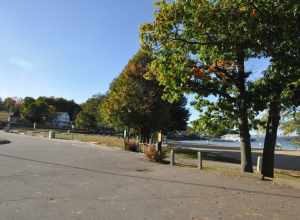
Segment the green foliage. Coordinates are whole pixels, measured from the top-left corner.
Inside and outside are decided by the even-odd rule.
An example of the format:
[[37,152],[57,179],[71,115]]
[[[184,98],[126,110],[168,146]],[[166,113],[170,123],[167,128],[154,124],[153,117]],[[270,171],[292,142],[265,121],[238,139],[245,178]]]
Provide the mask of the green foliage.
[[91,114],[96,118],[97,118],[98,114],[98,110],[99,106],[102,102],[104,100],[105,96],[101,95],[94,95],[93,97],[89,99],[84,103],[81,106],[82,111],[89,112]]
[[104,96],[100,95],[96,95],[91,98],[81,105],[81,111],[77,116],[75,122],[76,128],[82,129],[85,130],[96,130],[99,128],[103,126],[102,120],[98,110],[100,106],[104,99]]
[[[252,8],[248,4],[243,5],[240,1],[188,1],[180,0],[175,2],[160,1],[158,4],[158,9],[155,15],[155,23],[143,25],[141,29],[141,38],[144,46],[154,51],[155,59],[152,63],[151,67],[155,72],[158,79],[166,88],[166,94],[167,98],[172,100],[183,92],[195,92],[204,96],[212,94],[233,100],[229,97],[233,90],[232,86],[238,86],[241,81],[249,75],[238,70],[239,66],[239,58],[243,63],[246,58],[254,56],[255,51],[260,48],[256,41],[252,36],[257,28],[253,21],[256,19],[250,16]],[[197,75],[197,69],[203,72]]]
[[[231,106],[224,102],[218,100],[211,102],[207,100],[197,96],[197,100],[194,104],[195,109],[200,112],[200,118],[192,122],[193,130],[201,135],[216,137],[219,137],[226,134],[231,132],[237,125],[237,121],[233,119],[234,116],[230,110]],[[226,107],[228,109],[225,111]]]
[[150,55],[144,51],[140,51],[130,61],[118,78],[113,81],[107,96],[100,108],[100,111],[104,121],[114,128],[133,128],[144,135],[148,135],[153,132],[161,130],[165,131],[185,129],[188,117],[188,113],[185,108],[186,100],[182,97],[178,102],[171,104],[161,99],[164,88],[158,84],[158,82],[154,80],[146,80],[145,75],[148,70],[148,65],[152,59]]
[[[255,100],[251,93],[252,86],[248,79],[249,73],[245,72],[245,62],[248,58],[261,56],[272,57],[272,62],[283,64],[288,62],[288,66],[299,66],[299,47],[300,43],[299,32],[299,23],[300,5],[298,1],[272,0],[258,0],[254,1],[242,0],[213,1],[207,0],[182,0],[170,1],[160,0],[157,4],[157,9],[155,13],[155,21],[150,24],[146,24],[141,27],[141,39],[144,48],[153,51],[155,58],[151,65],[151,71],[165,88],[165,95],[170,101],[175,99],[185,92],[192,92],[204,97],[212,95],[226,103],[231,108],[234,115],[232,119],[238,121],[242,143],[242,158],[248,161],[241,161],[244,171],[252,171],[250,139],[248,121],[253,119],[253,100]],[[271,97],[274,113],[278,102],[278,94]],[[210,118],[206,117],[198,124],[210,123]],[[227,115],[228,111],[221,108],[221,112]]]
[[81,111],[77,116],[75,122],[75,124],[76,128],[86,130],[93,130],[97,129],[97,121],[96,121],[94,116],[93,115],[88,113],[89,112]]
[[141,39],[144,47],[153,51],[155,60],[151,63],[151,72],[165,88],[165,97],[172,101],[185,92],[197,93],[202,109],[204,106],[200,99],[213,95],[217,100],[215,104],[206,106],[206,108],[214,107],[213,111],[206,111],[194,125],[199,131],[211,134],[219,135],[234,126],[238,126],[243,129],[244,140],[249,140],[249,130],[248,119],[254,120],[256,112],[252,111],[250,103],[251,95],[249,91],[251,84],[247,79],[251,73],[245,72],[244,62],[249,58],[256,57],[258,53],[263,54],[264,49],[259,40],[257,29],[261,22],[254,6],[247,1],[191,1],[180,0],[171,2],[159,1],[157,10],[155,14],[155,22],[143,25],[141,29]]
[[22,116],[29,121],[33,123],[34,122],[38,122],[45,121],[49,118],[50,118],[53,113],[51,110],[50,106],[43,100],[41,99],[34,100],[34,99],[30,97],[26,97],[24,100],[22,105],[20,109],[21,113]]
[[[296,75],[299,79],[299,71],[295,73],[296,67],[299,67],[299,26],[297,22],[299,18],[300,7],[297,1],[269,0],[248,1],[244,0],[212,1],[207,0],[201,1],[187,1],[183,0],[173,1],[161,1],[157,2],[157,9],[155,15],[155,22],[143,25],[141,29],[141,40],[144,48],[152,50],[155,58],[151,65],[151,71],[165,88],[165,96],[170,100],[174,100],[184,92],[192,92],[204,97],[212,95],[219,99],[229,107],[230,111],[225,108],[219,108],[222,114],[234,113],[236,117],[230,117],[234,120],[241,115],[240,109],[246,107],[251,121],[260,109],[265,109],[268,101],[260,95],[258,100],[252,91],[253,84],[246,80],[250,73],[245,73],[243,65],[248,58],[253,57],[267,56],[272,57],[272,62],[281,65],[281,75],[266,76],[268,82],[262,83],[260,94],[270,94],[262,91],[270,91],[270,84],[273,91],[277,91],[280,86],[286,87]],[[285,64],[285,72],[282,68]],[[256,107],[253,109],[253,101]]]
[[40,97],[36,100],[40,100],[43,102],[47,103],[48,106],[52,106],[54,112],[67,112],[69,115],[71,119],[71,121],[74,121],[76,117],[77,114],[81,111],[81,107],[76,103],[72,100],[67,100],[63,98],[47,97]]
[[[263,111],[270,108],[271,103],[276,103],[282,111],[288,111],[297,107],[300,103],[300,99],[298,94],[299,90],[299,86],[298,86],[300,75],[300,70],[292,66],[288,66],[288,62],[282,66],[280,63],[273,63],[264,73],[262,79],[256,80],[252,87],[253,91],[252,100],[253,108],[257,111]],[[270,116],[269,113],[262,116],[259,121],[260,129],[266,129],[267,121]],[[292,122],[288,123],[286,121],[283,125],[284,131],[285,129],[287,134],[294,127]]]
[[12,98],[9,97],[5,99],[3,103],[4,110],[9,112],[13,112],[17,111],[18,108],[16,100]]
[[1,97],[0,98],[0,111],[4,111],[5,109],[3,101]]
[[[45,122],[51,120],[54,115],[54,113],[61,112],[67,112],[71,118],[72,120],[77,115],[80,110],[81,109],[79,105],[77,104],[72,100],[70,101],[62,98],[46,97],[40,97],[36,99],[36,100],[30,97],[26,97],[21,103],[20,106],[20,110],[22,117],[31,122]],[[16,104],[13,105],[16,106]]]
[[[251,73],[244,73],[243,68],[244,61],[251,57],[267,56],[272,57],[272,61],[284,65],[299,67],[299,47],[300,43],[299,34],[299,17],[300,7],[297,1],[272,0],[261,0],[253,1],[239,0],[217,1],[187,1],[183,0],[173,1],[161,1],[157,2],[157,9],[155,15],[155,22],[143,25],[141,29],[141,40],[145,48],[153,51],[155,58],[151,66],[151,72],[155,72],[155,76],[165,87],[165,96],[171,101],[184,92],[193,92],[202,96],[214,95],[218,98],[223,98],[237,110],[235,115],[239,114],[239,106],[252,107],[247,104],[254,100],[252,95],[247,89],[252,86],[249,82],[245,84],[245,80]],[[282,76],[289,78],[283,72]]]
[[296,133],[300,134],[300,112],[292,112],[285,116],[286,119],[285,122],[283,122],[281,127],[283,130],[285,134],[289,134],[294,132],[298,132]]

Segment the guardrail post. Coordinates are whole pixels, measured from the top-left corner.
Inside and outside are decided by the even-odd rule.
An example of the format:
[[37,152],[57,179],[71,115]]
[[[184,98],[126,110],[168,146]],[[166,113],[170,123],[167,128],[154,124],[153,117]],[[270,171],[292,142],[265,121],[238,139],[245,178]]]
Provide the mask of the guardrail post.
[[175,153],[174,149],[171,149],[170,156],[170,166],[174,166],[175,164]]
[[200,150],[198,153],[198,169],[202,169],[203,167],[202,157],[202,153]]

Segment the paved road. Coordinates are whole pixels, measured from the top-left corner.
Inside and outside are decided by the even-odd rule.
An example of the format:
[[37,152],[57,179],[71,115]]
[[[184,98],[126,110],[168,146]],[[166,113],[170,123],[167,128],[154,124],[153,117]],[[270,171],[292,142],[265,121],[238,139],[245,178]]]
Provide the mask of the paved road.
[[300,213],[300,190],[274,185],[269,182],[262,182],[252,177],[231,177],[188,168],[171,168],[167,165],[160,165],[143,160],[141,155],[107,148],[101,148],[91,145],[73,142],[51,141],[37,138],[7,134],[0,132],[0,138],[12,140],[10,145],[0,145],[0,220],[14,220],[18,219],[31,220],[58,220],[62,219],[113,220],[125,219],[132,220],[141,220],[145,219],[154,220],[164,219],[177,220],[238,219],[299,219]]

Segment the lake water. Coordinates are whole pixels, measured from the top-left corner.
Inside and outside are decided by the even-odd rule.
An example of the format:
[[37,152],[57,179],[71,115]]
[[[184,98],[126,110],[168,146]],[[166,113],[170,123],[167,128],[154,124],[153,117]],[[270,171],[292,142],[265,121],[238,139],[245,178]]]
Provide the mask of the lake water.
[[[181,141],[184,143],[195,144],[201,144],[201,145],[205,144],[209,144],[217,146],[239,147],[240,145],[241,144],[237,141],[225,141],[221,139],[214,139],[212,140],[201,140],[185,141]],[[282,149],[293,150],[300,150],[300,146],[295,144],[291,143],[292,137],[278,137],[277,140],[277,145],[281,147]],[[253,148],[263,148],[264,141],[264,137],[262,136],[252,136],[252,140],[251,144]]]

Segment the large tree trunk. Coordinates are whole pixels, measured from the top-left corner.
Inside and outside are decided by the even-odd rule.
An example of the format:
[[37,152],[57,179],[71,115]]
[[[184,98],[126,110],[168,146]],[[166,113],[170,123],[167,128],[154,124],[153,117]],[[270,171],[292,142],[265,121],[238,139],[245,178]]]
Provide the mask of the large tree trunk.
[[248,116],[247,98],[246,89],[245,82],[246,84],[246,78],[244,62],[244,52],[240,51],[238,55],[238,60],[237,58],[238,66],[238,71],[239,75],[237,85],[237,87],[239,91],[239,95],[237,103],[239,112],[238,118],[239,124],[240,137],[241,145],[240,144],[241,150],[241,166],[242,172],[253,172],[252,158],[251,151],[251,141],[249,129]]
[[277,133],[280,120],[280,112],[281,108],[279,103],[276,97],[275,98],[275,99],[271,101],[269,108],[269,112],[267,125],[265,137],[263,155],[262,170],[262,174],[263,178],[268,177],[273,178],[274,176],[274,157],[277,138]]
[[243,172],[253,172],[252,158],[251,151],[251,140],[249,131],[248,116],[246,109],[245,111],[244,109],[241,113],[239,120],[240,139],[241,143],[240,142],[241,152],[241,167]]

